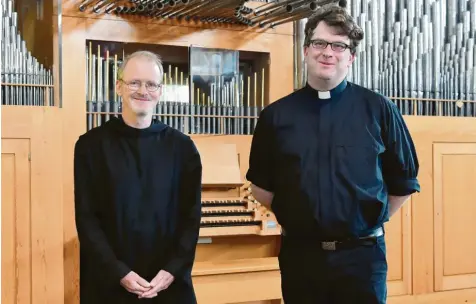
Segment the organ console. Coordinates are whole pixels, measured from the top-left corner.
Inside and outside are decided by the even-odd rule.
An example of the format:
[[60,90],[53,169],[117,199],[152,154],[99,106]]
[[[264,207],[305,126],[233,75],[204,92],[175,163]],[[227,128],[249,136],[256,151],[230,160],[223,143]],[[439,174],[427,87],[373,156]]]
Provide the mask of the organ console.
[[276,235],[280,234],[280,228],[272,212],[255,200],[252,195],[250,185],[243,180],[239,164],[239,156],[235,144],[229,143],[223,143],[201,142],[196,140],[197,148],[201,156],[203,169],[202,182],[202,215],[200,237],[230,236],[237,235]]
[[279,303],[281,298],[279,265],[277,257],[279,245],[279,237],[281,229],[273,213],[257,201],[252,194],[250,184],[244,177],[248,166],[248,153],[251,143],[251,136],[235,135],[217,136],[211,135],[191,135],[200,154],[203,168],[202,179],[202,217],[196,256],[192,274],[198,302],[210,304],[217,303]]

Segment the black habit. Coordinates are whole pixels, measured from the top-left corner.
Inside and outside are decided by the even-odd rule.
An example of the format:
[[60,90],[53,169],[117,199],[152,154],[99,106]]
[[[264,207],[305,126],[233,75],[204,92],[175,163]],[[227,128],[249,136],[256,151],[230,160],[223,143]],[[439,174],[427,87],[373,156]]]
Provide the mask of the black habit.
[[[162,123],[154,123],[146,129],[131,128],[118,118],[114,118],[101,126],[93,129],[80,137],[75,146],[74,164],[76,225],[80,244],[80,302],[85,304],[108,303],[162,303],[185,304],[196,303],[191,277],[200,225],[201,209],[201,183],[202,167],[199,154],[193,142],[189,137]],[[121,279],[132,270],[150,283],[160,270],[165,270],[174,275],[175,280],[168,288],[153,299],[140,299],[120,285]]]

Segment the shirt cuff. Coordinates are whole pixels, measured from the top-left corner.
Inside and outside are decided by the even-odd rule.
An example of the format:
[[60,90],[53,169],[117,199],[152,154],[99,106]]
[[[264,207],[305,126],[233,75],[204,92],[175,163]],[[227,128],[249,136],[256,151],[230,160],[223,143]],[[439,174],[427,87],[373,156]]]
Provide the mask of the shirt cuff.
[[265,178],[265,177],[254,174],[254,171],[249,170],[246,175],[246,179],[256,186],[267,191],[272,192],[273,192],[273,188],[270,181],[269,182],[269,178]]
[[398,196],[403,196],[410,195],[416,192],[420,192],[420,186],[419,182],[417,178],[413,178],[409,179],[395,179],[388,181],[387,180],[388,191],[389,195]]

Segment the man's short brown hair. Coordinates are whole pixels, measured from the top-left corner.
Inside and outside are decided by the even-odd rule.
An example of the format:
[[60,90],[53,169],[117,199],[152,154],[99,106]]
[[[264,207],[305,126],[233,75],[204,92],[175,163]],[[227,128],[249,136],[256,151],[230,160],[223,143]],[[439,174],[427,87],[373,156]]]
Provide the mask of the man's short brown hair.
[[320,22],[323,21],[328,25],[338,29],[338,34],[348,36],[351,41],[350,48],[351,53],[355,53],[357,47],[363,38],[364,34],[362,30],[352,17],[348,13],[345,8],[335,5],[322,7],[313,15],[307,21],[305,28],[305,35],[304,46],[309,46],[315,29]]

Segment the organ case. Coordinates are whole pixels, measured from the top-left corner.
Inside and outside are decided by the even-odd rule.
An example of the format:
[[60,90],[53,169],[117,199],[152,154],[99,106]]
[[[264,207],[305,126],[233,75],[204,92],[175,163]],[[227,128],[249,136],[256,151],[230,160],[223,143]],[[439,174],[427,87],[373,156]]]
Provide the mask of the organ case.
[[[394,24],[397,11],[394,6],[387,7],[388,12],[384,14],[379,1],[371,0],[370,13],[356,1],[351,2],[351,12],[369,29],[384,28],[395,33],[388,42],[399,50],[392,54],[389,47],[379,55],[385,71],[378,84],[386,89],[383,93],[392,96],[403,113],[415,140],[421,163],[422,193],[412,197],[412,201],[387,225],[389,269],[389,303],[462,303],[476,299],[475,268],[470,254],[475,247],[471,237],[470,221],[466,221],[465,229],[459,229],[461,219],[474,213],[472,178],[474,165],[476,134],[473,117],[475,113],[473,87],[455,94],[456,76],[465,74],[465,85],[474,83],[474,71],[468,63],[463,70],[461,57],[454,55],[463,36],[467,58],[474,47],[464,29],[474,21],[475,1],[468,1],[467,9],[459,7],[465,25],[453,15],[447,13],[447,26],[444,32],[444,21],[440,22],[440,13],[456,10],[456,1],[435,1],[425,4],[425,8],[408,6],[422,1],[400,1],[402,21]],[[17,297],[34,296],[36,300],[70,303],[78,303],[78,247],[73,220],[72,148],[77,136],[88,129],[88,114],[92,124],[98,123],[98,116],[108,114],[106,110],[96,111],[85,102],[88,91],[86,76],[88,69],[85,52],[88,41],[163,46],[159,52],[186,50],[192,45],[240,51],[240,56],[251,53],[265,52],[267,86],[265,90],[266,100],[273,101],[292,91],[292,27],[284,24],[271,29],[248,28],[238,24],[225,23],[223,19],[174,20],[148,17],[138,13],[142,8],[129,9],[127,14],[103,13],[106,7],[124,5],[135,7],[137,3],[101,1],[85,1],[84,10],[78,10],[78,1],[59,1],[62,11],[53,15],[62,21],[61,46],[63,57],[54,59],[63,73],[55,77],[53,89],[64,97],[64,103],[54,101],[62,109],[49,109],[43,105],[35,108],[3,103],[2,113],[2,141],[15,133],[15,138],[26,137],[22,130],[40,128],[41,118],[49,121],[48,128],[60,132],[53,137],[62,145],[47,138],[46,133],[31,139],[33,169],[41,162],[57,165],[59,160],[51,155],[63,154],[62,175],[45,168],[53,179],[60,181],[53,191],[41,190],[33,178],[32,184],[37,194],[34,201],[55,210],[62,205],[64,230],[58,222],[42,220],[41,215],[32,212],[32,220],[49,242],[57,237],[57,231],[63,231],[63,247],[46,245],[42,248],[55,256],[44,268],[51,275],[44,288],[40,288],[40,280],[35,280],[32,291],[21,290]],[[227,303],[267,301],[280,298],[277,252],[279,237],[275,235],[224,233],[218,231],[237,231],[237,226],[213,227],[200,237],[193,277],[200,303]],[[234,144],[241,176],[245,174],[251,137],[245,134],[198,134],[190,134],[198,146],[218,147],[224,144]],[[203,188],[204,206],[209,201],[232,201],[253,198],[246,190],[248,184],[234,183],[227,178],[217,182],[216,186]],[[374,64],[369,61],[378,45],[372,43],[372,37],[358,53],[360,59],[352,71],[354,79],[366,71],[365,80],[374,84],[374,79],[367,79]],[[408,43],[420,45],[426,34],[415,30],[422,21],[427,34],[430,24],[438,35],[434,36],[430,56],[419,48],[408,67]],[[443,46],[445,59],[440,71],[423,62],[432,57],[436,63]],[[36,154],[38,142],[55,152],[49,155]],[[444,89],[426,82],[444,79]],[[268,7],[274,5],[250,1],[246,5]],[[414,82],[406,77],[416,71],[420,80]],[[425,95],[429,87],[435,88],[440,95]],[[396,82],[404,83],[405,95],[397,90]],[[8,164],[8,151],[2,149],[2,160]],[[450,34],[445,45],[435,39]],[[107,5],[98,10],[90,9],[100,3]],[[27,186],[21,183],[16,191],[25,191]],[[28,154],[22,154],[22,159],[28,164]],[[42,171],[31,171],[38,176],[45,176]],[[391,25],[374,27],[374,19],[377,23]],[[214,166],[204,161],[205,170]],[[59,131],[59,117],[65,127]],[[413,24],[410,41],[410,28],[402,24]],[[385,42],[381,31],[378,43]],[[60,200],[47,194],[62,195]],[[429,6],[432,18],[428,18]],[[39,29],[49,26],[34,26]],[[62,255],[56,251],[63,249]]]

